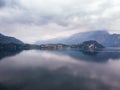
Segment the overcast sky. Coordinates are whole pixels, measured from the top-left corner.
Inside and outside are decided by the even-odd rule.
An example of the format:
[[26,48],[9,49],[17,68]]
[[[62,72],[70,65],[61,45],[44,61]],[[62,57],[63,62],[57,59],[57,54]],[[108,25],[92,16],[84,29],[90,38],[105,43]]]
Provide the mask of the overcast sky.
[[0,0],[0,33],[7,35],[13,36],[27,43],[32,43],[38,40],[42,40],[47,39],[58,37],[67,37],[74,33],[81,32],[96,30],[107,30],[111,33],[120,33],[120,0]]

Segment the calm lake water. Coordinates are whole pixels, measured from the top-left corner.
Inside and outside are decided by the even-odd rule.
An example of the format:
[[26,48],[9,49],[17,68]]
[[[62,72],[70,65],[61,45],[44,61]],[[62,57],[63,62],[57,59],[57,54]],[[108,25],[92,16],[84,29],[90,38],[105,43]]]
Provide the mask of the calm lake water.
[[40,50],[30,50],[26,51],[10,52],[0,52],[0,90],[120,90],[120,50],[118,49],[112,49],[107,50],[104,50],[97,53],[83,53],[79,51],[69,50],[54,51]]

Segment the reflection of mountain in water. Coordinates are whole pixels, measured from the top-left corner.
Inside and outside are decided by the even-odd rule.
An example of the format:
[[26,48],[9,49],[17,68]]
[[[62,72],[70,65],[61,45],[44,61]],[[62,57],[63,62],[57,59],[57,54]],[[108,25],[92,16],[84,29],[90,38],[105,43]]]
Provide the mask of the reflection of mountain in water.
[[[92,61],[97,62],[106,62],[111,59],[116,60],[114,59],[119,59],[120,57],[120,49],[102,49],[101,51],[95,52],[84,52],[77,50],[52,50],[54,51],[50,50],[51,51],[47,50],[47,51],[51,53],[53,53],[59,55],[67,55],[78,60]],[[15,51],[11,51],[13,52],[7,51],[0,51],[0,59],[2,59],[6,57],[13,56],[20,53],[21,51],[22,50],[19,50]]]
[[20,53],[21,51],[22,50],[18,50],[14,51],[10,52],[12,51],[0,51],[0,60],[6,57],[14,56]]
[[120,51],[117,49],[104,49],[104,50],[96,52],[86,52],[76,51],[78,50],[74,51],[75,50],[71,51],[67,50],[69,51],[61,51],[57,52],[59,51],[53,51],[58,54],[62,54],[67,55],[73,58],[80,60],[92,61],[97,62],[106,62],[111,59],[116,60],[114,59],[119,59],[120,57]]
[[[106,49],[95,54],[83,53],[79,51],[75,50],[59,50],[54,51],[50,50],[50,51],[41,50],[39,51],[33,50],[22,52],[22,54],[16,56],[16,58],[13,57],[12,59],[7,58],[7,60],[3,60],[0,64],[0,90],[113,90],[113,87],[115,87],[115,90],[120,90],[120,85],[119,87],[120,79],[119,66],[119,61],[112,64],[108,62],[107,64],[106,62],[110,59],[118,59],[120,58],[118,49]],[[88,62],[86,61],[105,62],[105,63],[100,63],[100,64],[92,62]],[[84,60],[85,61],[80,61],[80,60]],[[117,67],[114,66],[118,65]],[[112,51],[112,52],[109,51],[113,50]]]

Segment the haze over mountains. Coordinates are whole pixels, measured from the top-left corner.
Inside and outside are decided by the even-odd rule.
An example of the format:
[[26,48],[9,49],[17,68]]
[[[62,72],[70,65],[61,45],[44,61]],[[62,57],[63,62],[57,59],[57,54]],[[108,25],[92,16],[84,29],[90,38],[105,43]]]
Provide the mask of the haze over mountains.
[[104,48],[104,46],[100,44],[96,41],[91,41],[93,40],[87,41],[77,45],[75,44],[68,45],[64,44],[47,44],[49,43],[45,44],[38,45],[34,44],[26,44],[19,40],[13,37],[5,36],[1,34],[0,35],[0,51],[11,51],[24,50],[37,49],[41,49],[46,50],[44,49],[51,50],[55,50],[70,49],[76,49],[89,51],[90,50],[97,50],[101,48]]
[[75,34],[67,38],[64,38],[60,39],[62,38],[57,38],[44,41],[37,41],[36,44],[43,44],[50,43],[55,44],[56,43],[71,44],[77,44],[81,43],[85,41],[94,40],[107,47],[120,47],[120,34],[111,34],[106,31],[100,30],[98,31],[92,31],[88,32],[80,33]]
[[[106,47],[120,47],[120,34],[111,34],[106,31],[89,31],[91,32],[78,33],[71,36],[67,38],[57,38],[44,41],[37,41],[36,43],[37,45],[42,44],[56,44],[60,43],[69,45],[78,44],[79,44],[85,41],[94,40]],[[6,44],[7,43],[23,44],[23,42],[13,37],[11,37],[0,34],[0,43]]]

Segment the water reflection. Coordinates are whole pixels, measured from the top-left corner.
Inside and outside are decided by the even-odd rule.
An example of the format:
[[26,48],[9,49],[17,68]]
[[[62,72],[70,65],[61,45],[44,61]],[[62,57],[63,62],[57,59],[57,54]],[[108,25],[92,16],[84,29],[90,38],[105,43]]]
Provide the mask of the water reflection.
[[[107,52],[103,51],[98,53],[94,55],[88,55],[78,51],[40,51],[33,50],[29,51],[24,51],[14,56],[6,58],[3,58],[0,62],[0,90],[120,90],[120,85],[119,87],[120,81],[120,71],[119,73],[120,65],[120,56],[118,56],[119,52],[116,54],[112,52]],[[104,59],[102,60],[106,62],[101,63],[94,61],[97,60],[101,60],[98,58]],[[91,62],[87,61],[91,60]],[[114,55],[116,56],[111,56]]]
[[[52,50],[54,51],[50,50],[39,50],[42,51],[46,51],[50,53],[62,55],[66,55],[78,60],[90,61],[97,62],[106,62],[110,59],[111,59],[115,60],[120,58],[120,49],[103,49],[103,50],[95,52],[84,52],[77,50]],[[2,59],[6,57],[13,56],[14,56],[20,53],[21,52],[23,51],[18,50],[16,51],[11,52],[7,51],[4,51],[0,52],[0,59]]]
[[56,53],[62,55],[67,55],[78,60],[90,61],[97,62],[106,62],[110,60],[110,59],[117,60],[115,59],[120,59],[120,49],[119,51],[117,50],[104,49],[104,50],[96,52],[82,52],[77,50],[73,50],[69,51],[70,50],[66,51],[67,50],[64,51],[62,50],[58,52],[59,51],[51,51],[53,52],[49,51],[50,52],[55,54]]
[[18,50],[14,51],[10,52],[12,51],[0,51],[0,60],[6,57],[14,56],[20,53],[21,51],[22,50]]

